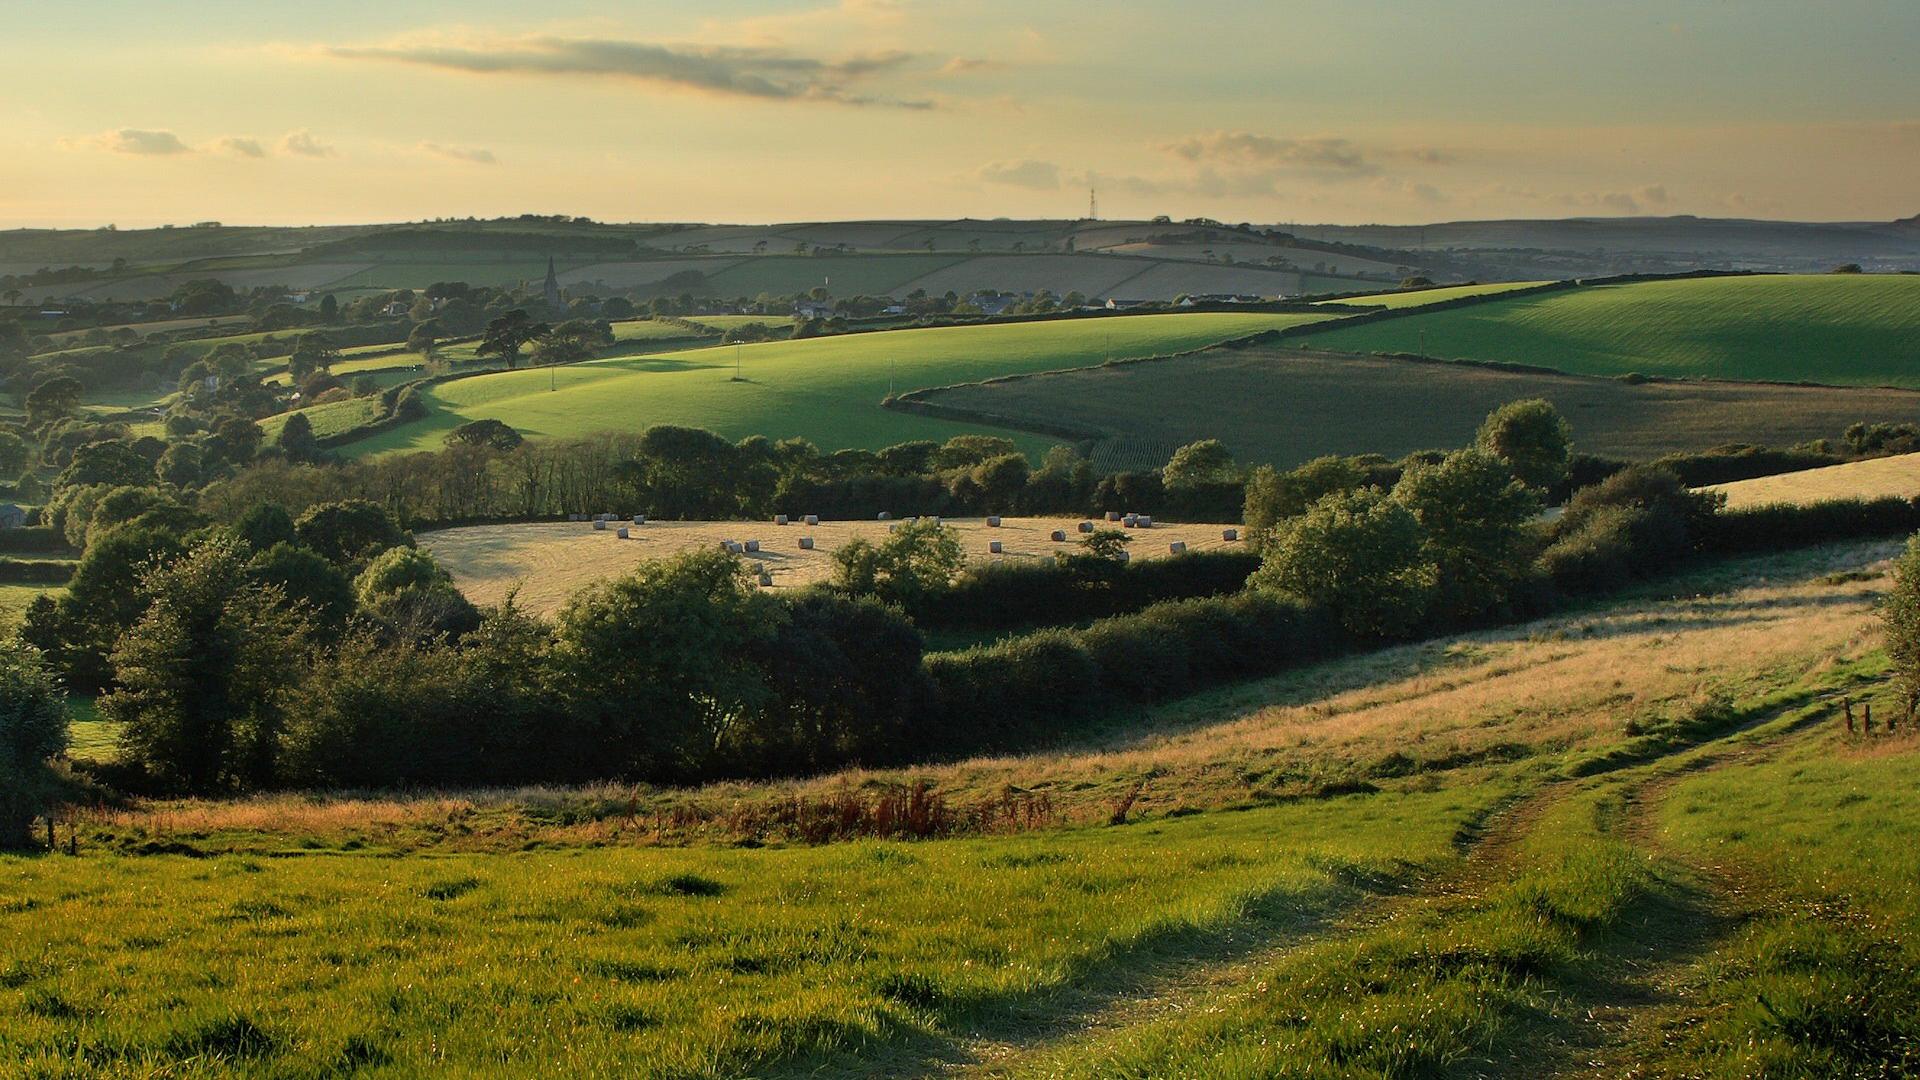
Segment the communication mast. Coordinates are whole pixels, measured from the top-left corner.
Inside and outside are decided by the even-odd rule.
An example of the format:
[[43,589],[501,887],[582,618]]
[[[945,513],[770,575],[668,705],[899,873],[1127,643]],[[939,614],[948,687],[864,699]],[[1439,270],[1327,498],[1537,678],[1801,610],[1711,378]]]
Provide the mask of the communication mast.
[[1095,189],[1090,186],[1089,193],[1089,206],[1087,220],[1098,220],[1097,197],[1097,193]]

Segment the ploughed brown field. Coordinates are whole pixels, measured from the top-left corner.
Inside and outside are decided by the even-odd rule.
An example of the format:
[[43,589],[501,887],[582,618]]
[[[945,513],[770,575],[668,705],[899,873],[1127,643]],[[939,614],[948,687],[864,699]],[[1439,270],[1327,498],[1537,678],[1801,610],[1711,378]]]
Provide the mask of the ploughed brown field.
[[[641,527],[628,524],[629,540],[618,539],[619,521],[609,522],[606,530],[595,530],[592,521],[471,526],[419,534],[418,541],[450,572],[463,592],[477,604],[497,603],[517,586],[519,603],[531,611],[555,612],[573,591],[590,582],[623,573],[639,563],[726,541],[758,541],[762,550],[743,554],[745,561],[765,567],[776,588],[802,586],[827,579],[832,573],[831,553],[856,538],[882,542],[892,521],[827,521],[811,527],[797,519],[785,527],[769,522],[649,522]],[[983,518],[944,520],[958,532],[969,561],[1050,559],[1055,552],[1078,550],[1080,517],[1004,517],[999,527],[989,527]],[[1150,528],[1125,530],[1134,538],[1129,550],[1133,558],[1169,557],[1172,543],[1184,542],[1190,552],[1239,545],[1222,537],[1234,525],[1155,522]],[[1049,539],[1056,529],[1067,533],[1064,544]],[[812,550],[800,548],[801,537],[813,537]],[[1000,541],[1004,552],[994,555],[988,545]]]

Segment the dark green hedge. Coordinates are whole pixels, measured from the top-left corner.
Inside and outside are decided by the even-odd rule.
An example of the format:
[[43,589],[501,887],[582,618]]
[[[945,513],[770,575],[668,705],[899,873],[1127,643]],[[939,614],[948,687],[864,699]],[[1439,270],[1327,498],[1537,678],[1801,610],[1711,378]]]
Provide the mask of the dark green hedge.
[[[1079,622],[1121,614],[1166,601],[1222,595],[1239,591],[1259,564],[1259,556],[1244,550],[1190,552],[1180,556],[1103,565],[1084,558],[1060,562],[994,562],[970,568],[937,600],[912,613],[917,624],[930,629],[996,630]],[[1152,537],[1151,531],[1137,535],[1144,539]]]

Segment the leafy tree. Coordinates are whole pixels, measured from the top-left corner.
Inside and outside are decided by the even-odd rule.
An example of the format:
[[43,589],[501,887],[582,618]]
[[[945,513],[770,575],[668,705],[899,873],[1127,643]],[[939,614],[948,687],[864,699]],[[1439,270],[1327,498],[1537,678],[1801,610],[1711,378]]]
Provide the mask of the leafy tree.
[[308,628],[305,608],[290,605],[277,587],[256,582],[247,571],[246,553],[235,540],[219,537],[205,541],[174,562],[153,568],[139,584],[147,610],[122,636],[111,657],[119,687],[99,700],[102,715],[122,725],[122,753],[163,783],[180,790],[202,792],[258,789],[274,783],[283,699],[296,683]]
[[255,552],[247,564],[248,575],[257,583],[278,588],[289,602],[305,604],[310,616],[312,629],[318,637],[326,639],[338,636],[354,612],[357,598],[352,581],[339,569],[316,552],[282,540],[262,550],[249,543],[247,547]]
[[293,520],[284,508],[275,502],[253,502],[232,527],[232,532],[254,552],[264,552],[280,544],[293,544],[296,538]]
[[891,446],[879,451],[877,456],[880,466],[887,475],[898,476],[919,476],[930,472],[935,455],[940,449],[940,445],[930,440],[917,440]]
[[640,493],[651,514],[666,518],[721,520],[733,516],[738,507],[737,489],[743,463],[737,447],[712,433],[701,429],[659,424],[642,432],[636,458],[620,468],[626,479]]
[[341,359],[339,350],[325,334],[311,333],[300,337],[289,357],[289,378],[296,383],[302,382],[315,372],[326,370]]
[[55,480],[56,488],[96,485],[143,485],[152,479],[154,465],[125,442],[118,440],[102,440],[85,445],[76,450],[69,465]]
[[417,324],[411,329],[406,340],[406,349],[424,356],[432,356],[440,337],[444,336],[443,327],[437,320],[429,319]]
[[77,411],[85,387],[77,380],[67,376],[57,376],[37,384],[27,396],[24,402],[29,425],[37,427],[70,415]]
[[777,601],[753,587],[740,560],[724,552],[702,550],[643,565],[627,576],[591,585],[574,595],[557,617],[551,663],[555,688],[566,697],[578,725],[574,771],[587,775],[692,776],[706,770],[746,716],[767,704],[767,689],[753,656],[776,631],[782,615]]
[[1488,415],[1476,435],[1475,446],[1504,463],[1519,480],[1537,490],[1548,491],[1566,481],[1572,453],[1570,428],[1551,403],[1540,398],[1507,403]]
[[341,566],[363,564],[390,548],[410,545],[410,541],[386,508],[364,500],[347,500],[313,505],[295,521],[295,532],[299,542]]
[[1251,580],[1252,586],[1327,607],[1349,632],[1370,636],[1397,636],[1412,630],[1426,615],[1435,569],[1423,559],[1421,527],[1411,511],[1376,488],[1327,495],[1304,514],[1281,525],[1265,547],[1262,565]]
[[168,446],[155,467],[155,475],[165,483],[181,488],[190,488],[198,485],[204,477],[202,450],[198,445],[190,442],[176,442]]
[[32,446],[18,435],[10,431],[0,430],[0,477],[16,477],[28,466],[32,455]]
[[1482,451],[1470,449],[1453,453],[1438,463],[1411,465],[1393,491],[1393,499],[1411,510],[1421,529],[1423,558],[1436,568],[1435,610],[1452,618],[1468,617],[1503,606],[1532,562],[1526,527],[1540,511],[1537,498],[1501,462]]
[[1207,439],[1185,445],[1177,449],[1162,471],[1164,483],[1169,490],[1189,489],[1209,484],[1233,483],[1239,479],[1239,472],[1228,449],[1218,439]]
[[515,309],[489,321],[475,353],[480,356],[499,355],[509,369],[515,366],[525,345],[545,335],[550,329],[546,323],[535,323],[525,310]]
[[68,747],[69,717],[65,701],[39,650],[17,637],[0,637],[0,849],[28,847],[32,843],[31,828],[35,816],[42,814],[57,796],[57,783],[47,762]]
[[1024,492],[1030,475],[1030,466],[1024,454],[1012,453],[988,459],[955,478],[951,488],[956,497],[967,503],[978,506],[991,513],[1013,512]]
[[1258,549],[1284,520],[1302,514],[1326,495],[1357,490],[1367,485],[1370,473],[1353,458],[1325,456],[1314,459],[1283,473],[1265,465],[1256,468],[1247,483],[1243,517],[1251,544]]
[[879,546],[858,538],[833,552],[835,587],[850,595],[873,595],[911,610],[947,589],[966,559],[956,531],[927,519],[900,524]]
[[775,636],[761,647],[758,661],[765,669],[771,694],[765,707],[751,714],[750,724],[729,737],[729,754],[756,771],[790,773],[828,768],[851,761],[870,761],[901,746],[913,717],[923,677],[920,666],[924,645],[920,634],[900,611],[870,598],[850,598],[812,589],[785,603]]
[[478,626],[481,615],[456,588],[450,575],[426,552],[412,547],[393,547],[373,559],[354,581],[354,591],[363,612],[395,641],[422,641],[441,634],[462,635]]
[[1106,561],[1116,562],[1121,559],[1132,539],[1124,530],[1103,528],[1099,528],[1083,537],[1078,544],[1084,556]]
[[336,295],[329,293],[323,296],[319,305],[319,315],[322,321],[329,323],[337,322],[339,317],[339,305]]
[[276,445],[289,460],[300,462],[315,461],[321,454],[321,449],[308,418],[303,412],[293,412],[285,421],[276,439]]

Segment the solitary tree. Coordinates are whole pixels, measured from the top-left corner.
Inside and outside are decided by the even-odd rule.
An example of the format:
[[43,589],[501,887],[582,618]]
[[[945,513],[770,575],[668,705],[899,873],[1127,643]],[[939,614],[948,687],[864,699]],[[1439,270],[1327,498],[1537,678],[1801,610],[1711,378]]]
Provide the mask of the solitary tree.
[[1920,698],[1920,536],[1914,536],[1894,564],[1894,583],[1882,604],[1881,613],[1885,626],[1886,649],[1892,664],[1895,683],[1901,694],[1906,713],[1910,718]]
[[1206,439],[1183,446],[1177,449],[1163,469],[1163,480],[1167,489],[1176,490],[1216,483],[1230,483],[1240,479],[1230,451],[1218,439]]
[[1326,606],[1350,632],[1366,635],[1398,636],[1412,629],[1426,614],[1434,576],[1433,567],[1423,559],[1421,529],[1412,511],[1374,487],[1327,496],[1299,517],[1283,525],[1266,547],[1262,566],[1251,581],[1256,587]]
[[535,323],[525,310],[514,309],[488,323],[475,353],[480,356],[499,355],[508,368],[514,367],[520,358],[521,350],[529,343],[547,334],[550,328],[546,323]]

